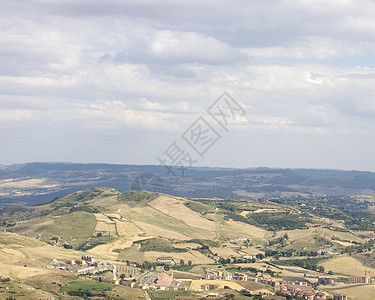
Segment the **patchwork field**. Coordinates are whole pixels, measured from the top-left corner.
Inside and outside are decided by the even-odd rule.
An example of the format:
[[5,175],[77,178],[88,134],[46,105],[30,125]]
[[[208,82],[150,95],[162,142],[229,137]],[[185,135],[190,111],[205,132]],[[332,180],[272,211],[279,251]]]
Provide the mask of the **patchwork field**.
[[143,234],[144,232],[142,229],[133,222],[115,219],[116,226],[117,232],[119,236],[126,239],[130,239],[136,236]]
[[107,234],[111,236],[116,235],[117,235],[116,227],[116,223],[103,214],[94,214],[97,221],[98,221],[95,228],[95,232],[98,233],[98,232]]

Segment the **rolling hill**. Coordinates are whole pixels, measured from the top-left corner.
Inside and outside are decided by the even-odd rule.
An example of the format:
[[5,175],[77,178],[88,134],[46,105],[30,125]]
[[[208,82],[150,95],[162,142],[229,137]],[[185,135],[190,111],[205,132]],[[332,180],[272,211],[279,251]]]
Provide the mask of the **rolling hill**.
[[[123,193],[107,188],[92,188],[59,198],[47,204],[30,207],[7,207],[0,210],[0,216],[7,231],[35,238],[45,242],[55,239],[58,246],[69,245],[78,250],[87,250],[93,253],[109,253],[113,258],[124,257],[126,252],[132,253],[133,260],[139,257],[153,260],[158,255],[157,246],[151,251],[143,251],[138,242],[145,240],[163,240],[159,248],[167,247],[169,252],[177,245],[195,240],[202,244],[205,240],[215,242],[218,248],[225,243],[248,240],[260,250],[250,247],[244,251],[263,252],[267,249],[303,251],[307,249],[314,251],[328,248],[333,252],[341,251],[349,246],[354,246],[370,237],[370,233],[362,232],[358,233],[347,226],[344,220],[324,216],[317,210],[306,210],[306,206],[281,204],[269,201],[236,201],[216,199],[191,199],[143,191],[130,191]],[[185,248],[185,252],[175,252],[176,256],[198,262],[203,257],[199,251]],[[238,248],[230,252],[239,254]],[[205,260],[210,261],[209,256],[205,256]],[[289,237],[283,241],[284,235]],[[135,247],[139,250],[134,254]]]
[[[240,268],[248,272],[267,272],[281,278],[301,278],[315,283],[319,276],[328,272],[337,280],[366,271],[375,274],[373,254],[375,243],[374,230],[355,230],[339,214],[331,218],[312,204],[312,208],[301,199],[293,205],[282,198],[257,201],[241,201],[203,198],[193,199],[146,191],[129,191],[122,193],[112,188],[91,188],[61,197],[42,205],[23,207],[5,207],[0,210],[1,227],[0,238],[0,276],[7,276],[24,284],[27,289],[37,286],[41,289],[35,295],[42,297],[61,294],[62,288],[49,285],[44,287],[40,280],[57,282],[65,287],[75,280],[71,273],[62,274],[55,269],[49,269],[53,261],[89,254],[101,260],[116,263],[131,261],[156,263],[158,257],[172,257],[175,262],[189,262],[190,277],[199,278],[204,274],[204,267],[222,265],[234,271]],[[332,199],[326,206],[333,212],[339,210]],[[132,293],[128,290],[122,290],[123,294]],[[355,266],[355,272],[351,271],[350,266]],[[130,297],[142,297],[141,293]],[[358,212],[364,211],[360,206]]]

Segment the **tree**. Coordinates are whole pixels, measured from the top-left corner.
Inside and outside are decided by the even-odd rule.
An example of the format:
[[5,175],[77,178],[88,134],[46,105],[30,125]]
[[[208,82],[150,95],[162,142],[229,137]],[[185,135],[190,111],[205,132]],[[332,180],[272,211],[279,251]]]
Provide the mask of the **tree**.
[[192,265],[192,261],[190,259],[188,262],[189,267],[190,266]]
[[125,277],[125,274],[121,274],[120,277],[122,279],[126,278]]
[[325,272],[325,268],[323,266],[319,266],[318,268],[319,272],[324,273]]
[[183,266],[185,265],[185,263],[183,259],[180,260],[180,265]]

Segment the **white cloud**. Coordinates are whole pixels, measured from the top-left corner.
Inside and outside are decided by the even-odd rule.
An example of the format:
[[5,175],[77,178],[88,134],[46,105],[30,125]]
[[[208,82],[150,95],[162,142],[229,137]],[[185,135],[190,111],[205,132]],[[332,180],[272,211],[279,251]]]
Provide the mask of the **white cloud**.
[[24,122],[34,118],[33,112],[31,110],[21,109],[1,109],[0,107],[0,122]]
[[[112,149],[118,135],[128,134],[126,148],[140,156],[139,162],[145,159],[138,144],[131,139],[142,140],[142,150],[159,139],[167,144],[172,141],[199,116],[205,116],[207,108],[226,90],[247,109],[246,117],[233,126],[230,135],[240,131],[247,149],[251,147],[254,134],[268,134],[280,143],[287,139],[291,145],[300,143],[300,133],[305,140],[314,139],[314,144],[324,141],[357,140],[359,149],[353,149],[354,154],[341,162],[344,168],[349,160],[353,166],[360,148],[375,149],[375,105],[375,41],[374,2],[362,0],[308,1],[198,1],[161,1],[110,0],[54,1],[32,0],[0,1],[0,120],[2,124],[0,138],[12,161],[24,161],[23,154],[13,155],[14,140],[19,141],[18,148],[24,149],[22,142],[27,136],[28,144],[34,143],[34,152],[47,153],[55,160],[64,160],[65,152],[56,148],[55,133],[59,133],[62,145],[74,144],[79,149],[85,142],[95,146],[96,139],[111,137],[108,147]],[[232,165],[231,155],[223,155],[221,165]],[[285,152],[293,158],[293,148],[284,143]],[[102,159],[108,154],[113,162],[116,156],[104,149]],[[262,141],[257,146],[261,148],[274,143]],[[37,136],[45,148],[32,141]],[[306,161],[302,159],[295,164],[303,166]],[[359,165],[366,165],[364,156]],[[275,146],[274,157],[279,157]],[[362,140],[357,137],[362,134],[366,137]]]
[[155,130],[155,129],[162,130],[176,130],[177,125],[169,120],[176,116],[172,114],[153,111],[146,111],[130,109],[121,101],[96,101],[95,103],[84,105],[82,104],[76,105],[73,115],[73,119],[82,120],[89,128],[119,128],[123,127],[132,128],[143,128]]
[[294,120],[295,124],[300,126],[317,127],[330,127],[335,125],[334,116],[330,115],[329,111],[330,110],[325,107],[312,107],[310,108],[305,110],[298,113]]
[[231,46],[212,37],[193,32],[174,32],[166,30],[157,32],[150,43],[150,49],[151,55],[170,61],[176,61],[182,63],[194,63],[217,64],[223,64],[234,63],[247,60],[247,56]]
[[139,100],[139,107],[143,109],[150,110],[162,111],[168,109],[168,107],[159,103],[156,101],[151,101],[143,97]]

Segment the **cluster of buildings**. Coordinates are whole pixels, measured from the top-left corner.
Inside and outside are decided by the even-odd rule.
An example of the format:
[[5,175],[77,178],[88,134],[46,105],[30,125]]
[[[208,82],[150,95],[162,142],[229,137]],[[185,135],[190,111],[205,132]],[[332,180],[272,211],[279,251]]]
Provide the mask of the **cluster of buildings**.
[[[309,282],[282,282],[275,279],[271,277],[249,277],[245,274],[240,273],[236,273],[232,274],[224,269],[206,269],[205,276],[205,280],[237,280],[257,282],[269,285],[275,288],[275,292],[281,292],[293,296],[297,296],[305,300],[323,300],[327,299],[325,293],[318,291],[314,290],[312,286],[307,283]],[[201,286],[201,290],[206,290],[217,289],[218,284],[205,284]],[[322,276],[321,280],[328,280],[328,278],[323,278]],[[274,294],[268,291],[268,295]]]
[[332,285],[334,284],[334,280],[329,276],[319,276],[318,281],[318,285]]
[[[208,269],[205,270],[205,280],[232,280],[257,282],[274,287],[275,292],[279,292],[293,296],[299,297],[305,300],[324,300],[328,298],[325,293],[315,290],[307,281],[289,282],[276,280],[275,278],[262,276],[250,277],[246,274],[237,272],[232,274],[223,268],[216,268]],[[149,280],[144,284],[134,280],[131,281],[122,279],[120,281],[110,280],[117,284],[128,285],[135,288],[169,290],[178,290],[180,289],[187,290],[189,286],[189,279],[182,279],[174,280],[173,273],[169,273],[161,272],[156,279]],[[84,274],[93,274],[104,271],[111,270],[115,270],[113,265],[110,263],[96,261],[93,256],[85,255],[78,259],[72,259],[65,261],[64,266],[59,262],[54,266],[64,270],[75,271],[77,275]],[[350,284],[371,284],[371,277],[367,276],[352,276],[348,279]],[[200,286],[200,290],[204,291],[221,289],[220,284],[214,283],[210,284],[205,283]],[[333,285],[335,281],[329,276],[320,276],[318,280],[318,285]],[[162,263],[175,264],[173,257],[159,257],[157,261]],[[334,296],[333,300],[347,300],[347,296],[338,294]],[[264,296],[270,296],[274,293],[265,290]],[[101,282],[105,278],[98,277]],[[134,266],[138,265],[134,262]]]
[[296,296],[301,298],[305,300],[323,300],[327,299],[326,295],[325,293],[314,290],[310,284],[309,286],[307,282],[282,282],[279,286],[275,287],[275,290],[292,296]]
[[[275,286],[275,291],[279,292],[293,296],[299,297],[305,300],[323,300],[327,299],[326,294],[322,292],[314,290],[312,286],[306,281],[289,282],[283,281]],[[333,281],[330,277],[326,276],[322,276],[318,279],[326,285],[333,285]],[[333,300],[348,300],[346,295],[337,294],[333,296]]]
[[65,261],[65,263],[61,263],[57,261],[55,261],[55,267],[57,267],[61,269],[62,270],[66,270],[74,272],[78,275],[86,274],[90,273],[93,274],[113,269],[113,267],[111,263],[103,262],[96,261],[93,256],[85,255],[78,259],[70,259]]
[[208,280],[232,280],[233,278],[233,277],[232,273],[229,272],[224,269],[206,269],[205,272],[205,279]]

